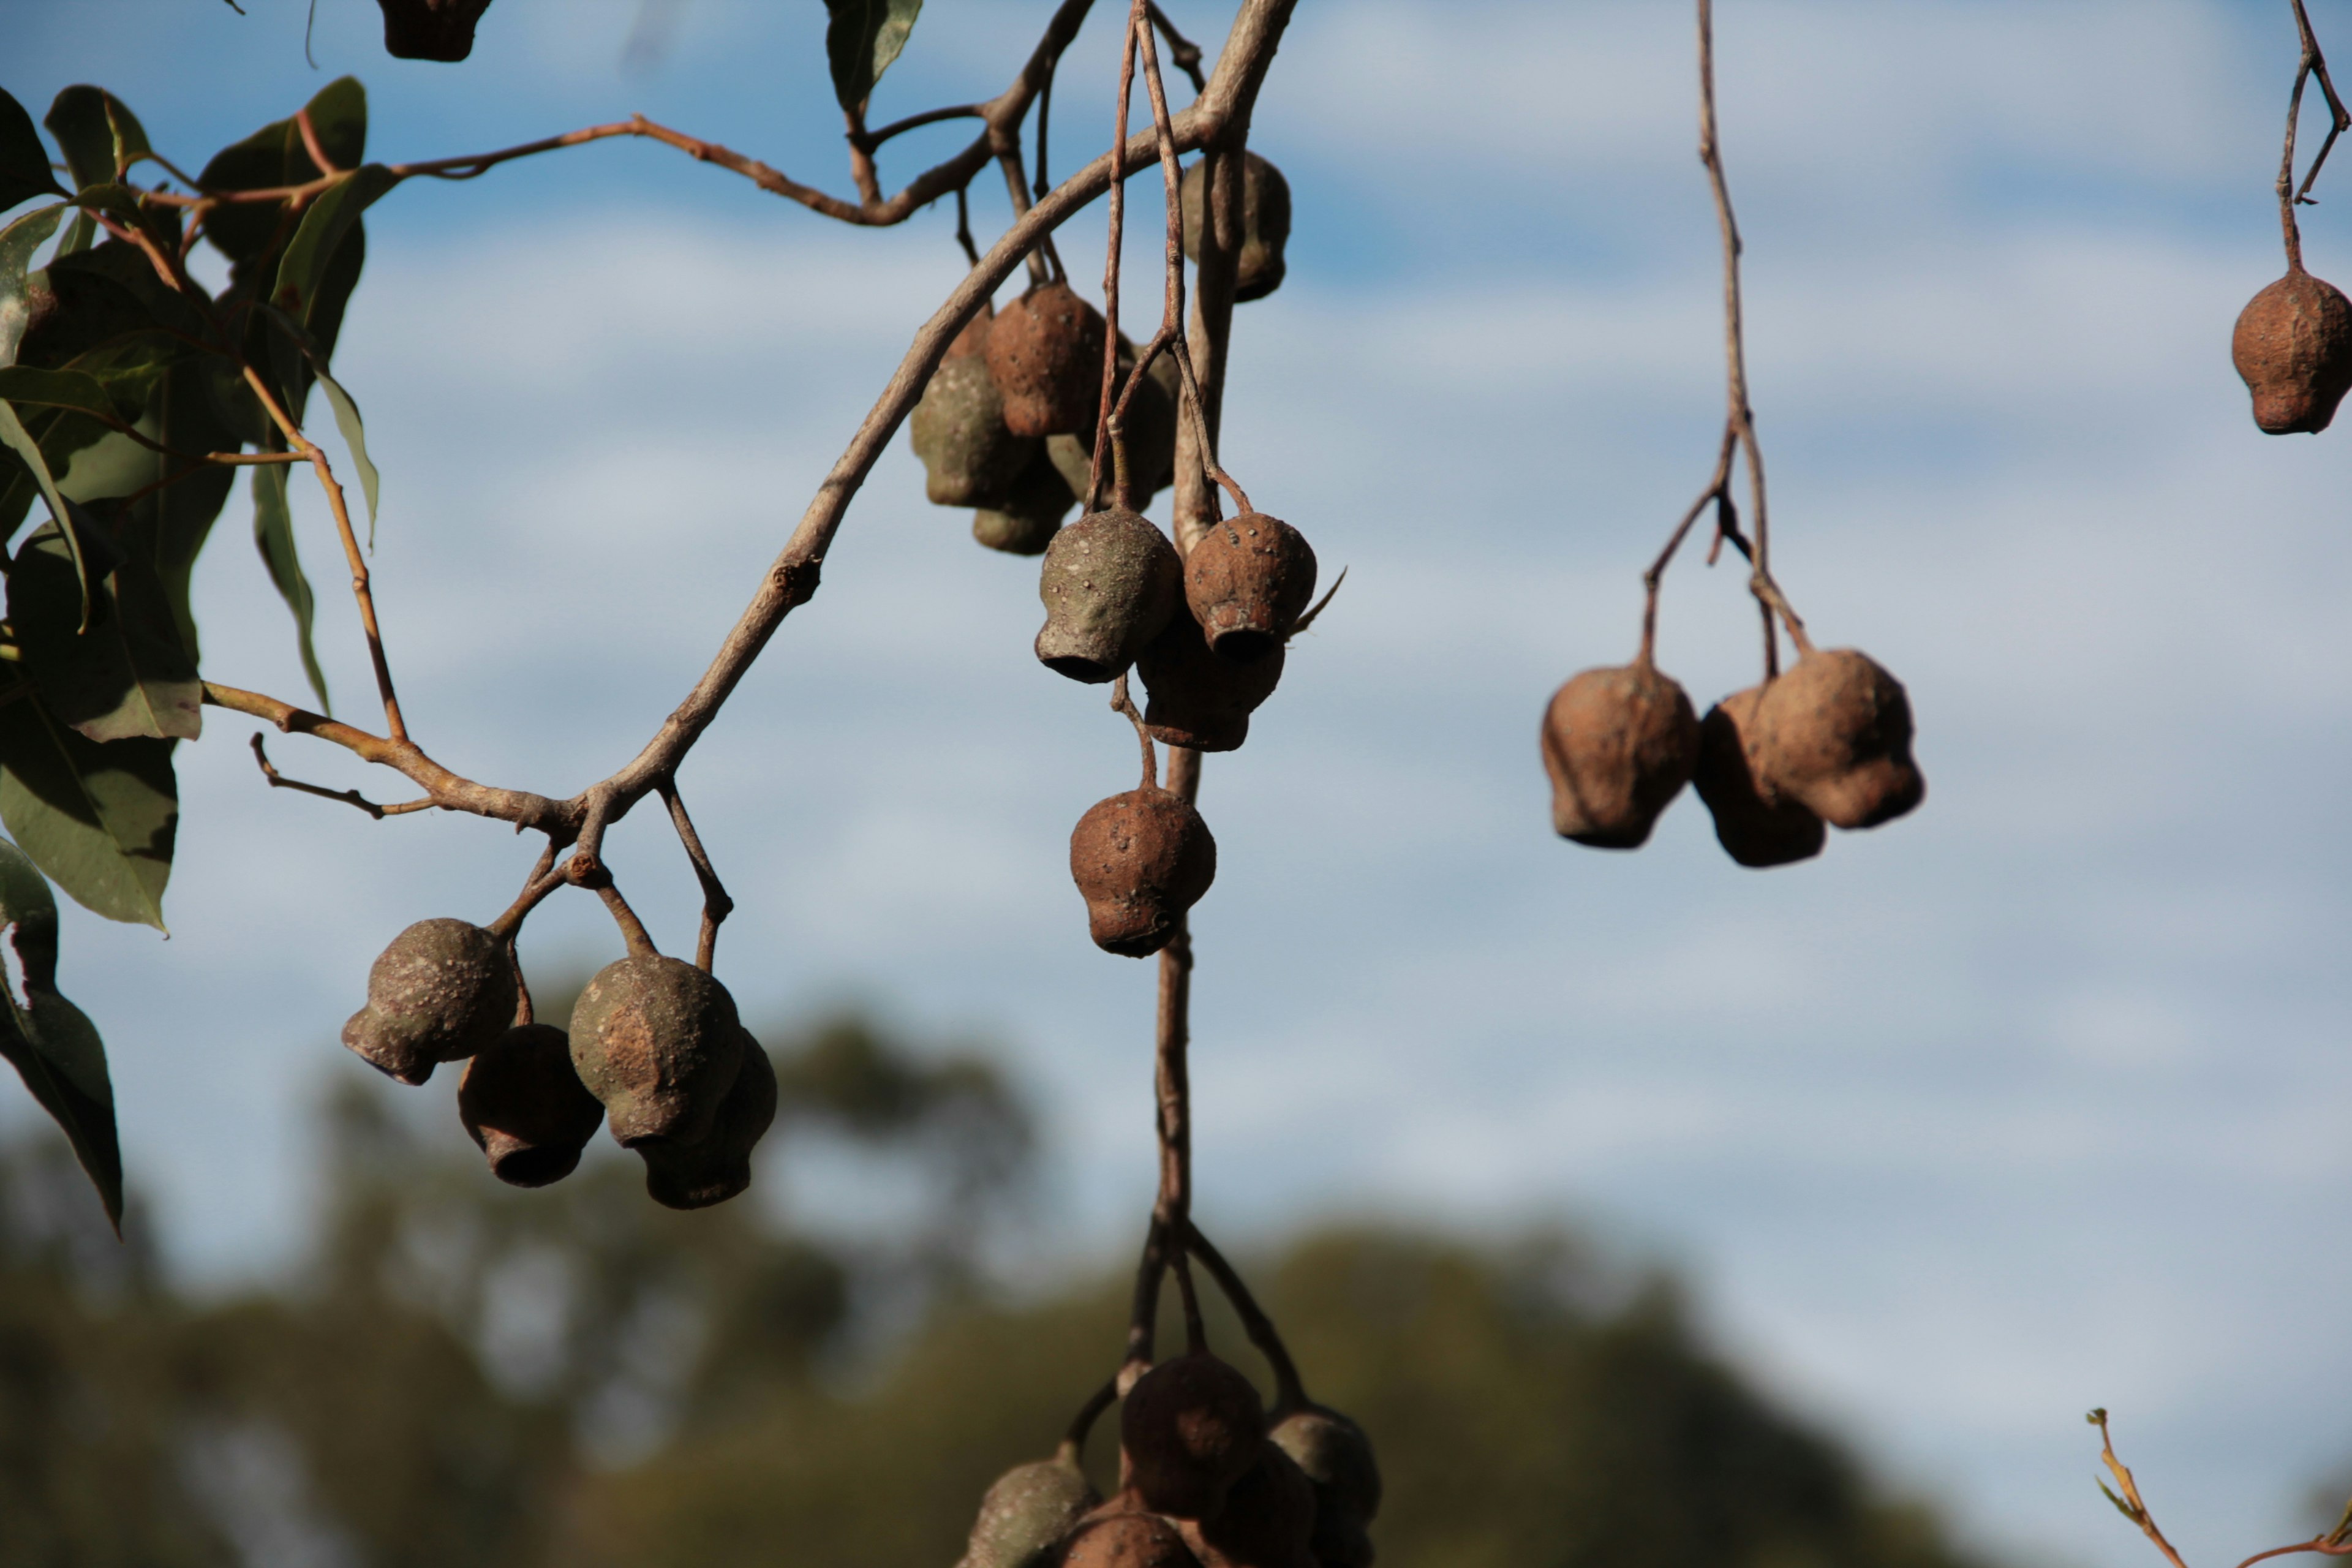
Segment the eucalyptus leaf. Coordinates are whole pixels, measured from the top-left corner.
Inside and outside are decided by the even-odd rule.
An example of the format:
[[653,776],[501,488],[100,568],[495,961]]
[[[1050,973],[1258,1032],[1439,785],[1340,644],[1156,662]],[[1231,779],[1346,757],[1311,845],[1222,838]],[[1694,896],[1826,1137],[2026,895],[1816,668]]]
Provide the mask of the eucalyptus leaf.
[[299,561],[292,527],[284,465],[268,465],[253,468],[256,542],[272,580],[295,618],[301,663],[322,711],[331,713],[326,680],[313,644],[314,596]]
[[30,311],[27,287],[27,272],[31,253],[54,232],[65,207],[60,204],[27,213],[0,230],[0,365],[15,364],[18,349],[29,321]]
[[54,176],[47,152],[27,111],[16,98],[0,89],[0,211],[38,195],[68,194]]
[[88,627],[92,607],[88,564],[83,559],[78,533],[68,525],[68,508],[40,448],[9,404],[0,401],[0,444],[14,451],[32,475],[59,527],[64,530],[71,550],[79,586],[79,625]]
[[921,8],[921,0],[826,0],[830,16],[826,41],[828,59],[837,99],[845,110],[856,111],[866,102],[878,80],[901,52]]
[[138,416],[135,405],[127,417],[105,384],[86,370],[56,370],[16,365],[0,365],[0,398],[15,404],[76,409],[108,421],[130,422]]
[[[274,121],[214,156],[199,177],[205,190],[252,190],[305,184],[323,173],[310,155],[293,118]],[[324,88],[306,106],[321,148],[340,169],[357,169],[364,156],[367,115],[364,90],[355,78],[344,77]],[[239,264],[256,259],[270,249],[284,213],[284,204],[238,203],[215,209],[204,231],[216,247]]]
[[280,310],[267,309],[269,319],[302,351],[310,372],[328,396],[340,430],[351,452],[366,502],[370,523],[369,547],[373,547],[373,530],[378,506],[380,476],[366,448],[364,425],[358,406],[347,390],[330,374],[325,364],[325,352],[316,338]]
[[29,1092],[66,1133],[79,1161],[98,1189],[110,1222],[120,1233],[122,1206],[122,1172],[110,1081],[103,1045],[96,1028],[79,1009],[54,990],[36,988],[27,981],[26,1002],[20,1006],[11,994],[5,1012],[0,1015],[0,1052],[16,1067]]
[[142,738],[95,743],[52,719],[36,696],[22,695],[0,706],[0,824],[57,888],[108,920],[163,927],[161,900],[168,881],[177,824],[177,798],[170,741]]
[[55,530],[43,529],[18,552],[6,585],[9,615],[35,688],[50,714],[94,742],[110,742],[137,736],[194,740],[201,734],[201,685],[152,563],[135,552],[124,552],[94,590],[99,603],[89,631],[76,631],[72,618],[75,579],[67,543]]
[[54,926],[57,920],[57,907],[52,890],[32,862],[15,844],[0,838],[0,926],[27,922]]
[[83,83],[65,89],[57,96],[43,121],[58,142],[74,180],[81,187],[121,180],[134,163],[152,153],[142,127],[129,109],[103,89]]
[[270,301],[308,326],[331,260],[362,212],[401,182],[399,177],[381,164],[368,164],[351,174],[310,204],[286,249],[270,296]]

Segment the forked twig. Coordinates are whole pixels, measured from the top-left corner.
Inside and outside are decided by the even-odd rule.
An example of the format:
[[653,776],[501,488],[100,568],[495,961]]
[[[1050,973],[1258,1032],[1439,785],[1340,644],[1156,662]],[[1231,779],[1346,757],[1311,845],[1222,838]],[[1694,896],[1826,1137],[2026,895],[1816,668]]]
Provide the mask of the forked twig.
[[350,805],[376,819],[432,808],[436,803],[429,797],[409,802],[381,805],[371,801],[355,789],[338,791],[283,776],[267,756],[263,734],[256,731],[250,737],[250,745],[263,775],[271,788],[282,788]]

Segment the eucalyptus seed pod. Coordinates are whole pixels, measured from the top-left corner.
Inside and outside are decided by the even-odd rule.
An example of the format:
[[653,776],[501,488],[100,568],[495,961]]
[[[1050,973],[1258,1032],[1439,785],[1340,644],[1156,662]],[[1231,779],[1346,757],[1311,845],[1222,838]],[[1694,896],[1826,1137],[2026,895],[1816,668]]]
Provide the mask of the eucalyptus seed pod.
[[1174,1524],[1123,1499],[1122,1507],[1097,1511],[1080,1524],[1063,1547],[1058,1568],[1202,1568]]
[[1048,1568],[1060,1543],[1102,1500],[1072,1458],[1058,1457],[1013,1467],[991,1485],[982,1500],[960,1568]]
[[603,1118],[603,1107],[580,1081],[572,1067],[566,1032],[545,1024],[513,1026],[470,1058],[459,1084],[457,1102],[462,1125],[487,1157],[493,1175],[519,1187],[542,1187],[572,1173]]
[[1754,752],[1762,775],[1778,794],[1797,800],[1832,826],[1846,829],[1870,828],[1909,812],[1924,798],[1925,781],[1912,757],[1913,721],[1905,688],[1890,672],[1856,649],[1808,652],[1796,665],[1766,686],[1755,710]]
[[1297,1463],[1280,1447],[1269,1442],[1261,1446],[1255,1459],[1230,1487],[1223,1507],[1212,1516],[1179,1524],[1187,1543],[1209,1568],[1319,1568],[1313,1548],[1319,1503],[1315,1489]]
[[[1157,356],[1129,402],[1123,424],[1132,490],[1141,504],[1172,484],[1177,436],[1178,374],[1171,350]],[[1096,426],[1090,424],[1076,433],[1047,437],[1045,447],[1074,494],[1084,497],[1089,486]],[[1121,357],[1115,397],[1121,396],[1134,365],[1131,353]],[[1105,498],[1115,501],[1116,471],[1106,458]]]
[[1088,809],[1073,830],[1070,846],[1071,874],[1087,904],[1091,939],[1108,952],[1139,958],[1159,951],[1170,941],[1185,913],[1211,888],[1215,873],[1215,843],[1205,823],[1192,805],[1171,792],[1148,786],[1106,798]]
[[474,42],[477,24],[491,0],[379,0],[383,17],[385,48],[393,57],[455,63],[467,58]]
[[1560,686],[1547,707],[1540,734],[1540,750],[1552,787],[1552,821],[1559,835],[1597,848],[1634,848],[1646,842],[1655,821],[1692,776],[1700,749],[1700,723],[1683,689],[1644,658],[1627,666],[1586,669]]
[[1146,724],[1152,736],[1163,742],[1209,752],[1237,750],[1247,738],[1250,714],[1270,696],[1280,680],[1287,656],[1278,642],[1266,654],[1244,664],[1213,654],[1200,626],[1187,611],[1180,610],[1137,659],[1137,671],[1147,687]]
[[496,1040],[511,1022],[520,997],[505,942],[487,930],[459,920],[442,918],[415,922],[402,931],[374,962],[369,976],[367,1004],[343,1026],[342,1042],[375,1068],[410,1085],[424,1083],[437,1062],[465,1058]]
[[2238,317],[2232,338],[2232,362],[2250,390],[2255,424],[2268,434],[2315,433],[2326,428],[2352,383],[2352,301],[2335,287],[2308,274],[2298,265],[2257,293]]
[[617,960],[593,976],[573,1009],[570,1040],[574,1068],[585,1087],[604,1105],[614,1141],[633,1149],[654,1138],[688,1144],[707,1137],[744,1060],[744,1036],[733,1001],[720,983],[691,964],[652,952]]
[[926,495],[934,505],[993,508],[1004,502],[1014,480],[1037,452],[1037,441],[1013,436],[1003,420],[1003,401],[980,355],[950,355],[939,364],[908,421],[910,445],[927,470]]
[[1750,688],[1718,701],[1702,720],[1700,752],[1692,782],[1711,814],[1719,843],[1738,865],[1760,868],[1803,860],[1820,853],[1826,838],[1822,818],[1798,800],[1780,797],[1759,769],[1756,748],[1756,712],[1762,688]]
[[1014,479],[999,507],[976,510],[971,529],[975,540],[991,549],[1019,555],[1033,556],[1045,553],[1076,500],[1048,450],[1055,437],[1040,445]]
[[1029,291],[997,315],[991,329],[985,353],[986,364],[1003,398],[1004,423],[1015,437],[1033,437],[1073,433],[1091,426],[1097,414],[1107,325],[1100,315],[1065,283],[1055,281]]
[[1045,552],[1039,591],[1048,616],[1035,641],[1035,654],[1047,667],[1070,679],[1095,684],[1112,681],[1175,616],[1181,601],[1181,566],[1174,547],[1154,524],[1132,510],[1113,507],[1086,515],[1055,535]]
[[1319,1512],[1343,1513],[1366,1522],[1377,1517],[1382,1495],[1382,1483],[1370,1439],[1357,1421],[1339,1412],[1311,1404],[1278,1415],[1269,1433],[1272,1442],[1293,1458],[1316,1489]]
[[1154,1366],[1134,1384],[1121,1405],[1121,1446],[1129,1488],[1152,1511],[1192,1520],[1212,1519],[1224,1505],[1230,1489],[1255,1462],[1265,1447],[1265,1415],[1257,1392],[1244,1374],[1206,1351],[1177,1355]]
[[646,1165],[648,1194],[667,1207],[685,1210],[711,1206],[738,1195],[748,1188],[751,1180],[751,1154],[773,1122],[778,1105],[778,1083],[765,1048],[747,1031],[741,1031],[741,1063],[718,1110],[709,1133],[691,1143],[663,1138],[643,1139],[635,1147]]
[[1279,650],[1312,600],[1318,570],[1315,553],[1304,537],[1284,521],[1252,511],[1208,525],[1185,559],[1186,600],[1214,653],[1226,659],[1247,662]]
[[[1242,236],[1237,260],[1235,300],[1244,303],[1271,294],[1286,275],[1284,250],[1291,227],[1291,199],[1286,181],[1274,164],[1253,152],[1245,152],[1243,162],[1241,214]],[[1198,160],[1184,173],[1180,190],[1185,256],[1197,263],[1206,192],[1206,163]]]

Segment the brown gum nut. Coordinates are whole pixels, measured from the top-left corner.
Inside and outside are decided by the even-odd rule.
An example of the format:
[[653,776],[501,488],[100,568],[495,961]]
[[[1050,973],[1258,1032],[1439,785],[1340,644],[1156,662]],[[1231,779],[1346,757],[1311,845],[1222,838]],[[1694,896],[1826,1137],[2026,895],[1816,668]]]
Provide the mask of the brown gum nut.
[[1798,800],[1831,825],[1848,830],[1875,826],[1910,811],[1924,798],[1925,782],[1912,757],[1913,721],[1905,688],[1890,672],[1856,649],[1812,652],[1766,687],[1755,712],[1754,753],[1761,774],[1779,794]]
[[1192,805],[1168,790],[1141,788],[1108,797],[1087,810],[1073,831],[1070,846],[1071,874],[1087,906],[1091,939],[1107,952],[1139,959],[1165,947],[1183,915],[1211,888],[1215,873],[1215,843],[1206,825]]
[[1135,1383],[1122,1404],[1120,1441],[1130,1488],[1155,1512],[1194,1520],[1213,1518],[1224,1504],[1229,1490],[1256,1461],[1265,1447],[1265,1419],[1258,1394],[1244,1374],[1207,1352],[1192,1352],[1160,1363]]
[[1540,732],[1541,752],[1552,787],[1552,818],[1558,834],[1590,847],[1630,849],[1645,843],[1656,819],[1693,775],[1700,750],[1700,723],[1682,687],[1651,665],[1639,661],[1629,666],[1591,668],[1577,674],[1557,689],[1547,709]]
[[927,470],[926,498],[937,506],[987,507],[1000,504],[1037,449],[1037,442],[1013,436],[1003,424],[1003,402],[982,359],[969,355],[946,359],[934,373],[908,421],[910,445]]
[[1222,658],[1246,662],[1276,651],[1286,641],[1312,598],[1317,574],[1316,554],[1302,535],[1280,520],[1253,512],[1209,525],[1186,558],[1185,591],[1188,603],[1213,650]]
[[2252,395],[2253,419],[2266,434],[2315,433],[2326,428],[2352,383],[2352,304],[2339,289],[2296,267],[2256,294],[2238,317],[2232,339],[2232,360]]
[[1034,645],[1039,660],[1061,675],[1087,683],[1107,683],[1121,673],[1175,616],[1181,603],[1181,564],[1173,546],[1156,526],[1134,511],[1113,507],[1086,515],[1056,534],[1045,551],[1038,590],[1048,616]]
[[[1123,426],[1132,489],[1138,499],[1148,500],[1172,484],[1177,432],[1177,371],[1171,351],[1157,355],[1128,406]],[[1096,426],[1090,424],[1076,433],[1047,437],[1046,449],[1074,494],[1083,496],[1089,485]],[[1132,371],[1133,356],[1129,350],[1122,353],[1115,398],[1120,395]],[[1107,458],[1104,479],[1106,499],[1115,500],[1116,471]]]
[[454,62],[467,59],[473,45],[477,23],[491,0],[379,0],[383,17],[385,48],[394,58]]
[[593,975],[574,1007],[570,1033],[573,1064],[582,1082],[604,1105],[614,1139],[630,1149],[655,1138],[691,1143],[707,1136],[744,1059],[743,1035],[732,999],[716,979],[681,960],[645,953],[616,961]]
[[772,1124],[778,1106],[778,1083],[765,1050],[747,1031],[742,1031],[740,1065],[720,1105],[709,1135],[690,1143],[658,1138],[643,1141],[635,1148],[646,1164],[648,1194],[665,1206],[683,1210],[707,1207],[729,1200],[749,1188],[751,1177],[751,1154]]
[[1383,1489],[1372,1447],[1360,1426],[1346,1415],[1309,1404],[1281,1415],[1269,1432],[1272,1442],[1296,1461],[1316,1489],[1319,1509],[1325,1513],[1344,1513],[1362,1522],[1377,1517]]
[[568,1036],[551,1026],[535,1023],[510,1028],[469,1060],[459,1084],[457,1101],[462,1125],[488,1159],[493,1175],[520,1188],[544,1186],[571,1173],[603,1118],[603,1107],[581,1083],[572,1065]]
[[1059,1568],[1202,1568],[1175,1525],[1148,1511],[1122,1510],[1116,1511],[1097,1511],[1077,1528],[1063,1549]]
[[984,359],[1003,398],[1004,421],[1013,435],[1031,438],[1075,432],[1094,423],[1097,411],[1107,327],[1101,315],[1064,283],[1047,284],[1018,299],[993,320]]
[[1722,700],[1702,720],[1700,752],[1692,783],[1711,814],[1719,843],[1740,866],[1760,868],[1799,861],[1820,854],[1826,837],[1822,819],[1801,803],[1769,794],[1760,778],[1754,745],[1755,713],[1761,688],[1750,688]]
[[972,1528],[961,1568],[1046,1568],[1059,1544],[1101,1500],[1076,1464],[1058,1458],[1015,1466],[989,1487]]
[[[1241,211],[1242,238],[1236,261],[1235,300],[1243,303],[1265,297],[1278,287],[1286,272],[1283,251],[1291,228],[1291,200],[1286,181],[1275,165],[1254,152],[1244,152]],[[1198,263],[1206,179],[1204,162],[1195,162],[1185,173],[1180,189],[1185,256]]]
[[1016,555],[1033,556],[1045,553],[1076,500],[1045,447],[1049,443],[1039,446],[1014,480],[999,507],[976,510],[972,526],[974,540],[990,548]]
[[398,934],[371,966],[367,1005],[345,1025],[343,1042],[374,1067],[407,1083],[423,1083],[436,1062],[461,1059],[493,1042],[510,1025],[519,998],[513,971],[503,942],[487,930],[458,920],[442,918],[415,922]]
[[1260,1447],[1257,1458],[1230,1487],[1223,1508],[1209,1519],[1181,1521],[1180,1529],[1187,1542],[1208,1568],[1319,1568],[1312,1549],[1318,1515],[1317,1490],[1294,1458],[1269,1442]]
[[1162,742],[1204,752],[1224,752],[1238,749],[1247,738],[1250,714],[1274,692],[1286,662],[1286,649],[1278,643],[1265,656],[1244,664],[1213,654],[1200,626],[1188,611],[1180,611],[1137,659],[1137,669],[1147,688],[1146,723],[1151,734]]

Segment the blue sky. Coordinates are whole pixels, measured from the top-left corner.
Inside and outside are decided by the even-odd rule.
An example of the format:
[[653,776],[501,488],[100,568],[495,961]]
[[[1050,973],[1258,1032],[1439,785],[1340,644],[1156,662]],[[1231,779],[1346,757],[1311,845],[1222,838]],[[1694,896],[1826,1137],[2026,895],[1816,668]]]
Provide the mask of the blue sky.
[[[1198,926],[1196,1088],[1203,1218],[1243,1237],[1377,1207],[1477,1231],[1570,1215],[1700,1280],[1717,1337],[1782,1394],[1859,1436],[1874,1462],[2018,1558],[2145,1568],[2150,1551],[2095,1494],[2084,1408],[2102,1403],[2190,1562],[2230,1561],[2309,1527],[2311,1489],[2352,1460],[2341,1217],[2352,1183],[2345,776],[2352,768],[2345,433],[2263,438],[2226,358],[2234,312],[2281,268],[2271,182],[2294,44],[2284,5],[2158,0],[1722,0],[1723,142],[1748,241],[1751,380],[1772,473],[1777,564],[1820,637],[1868,648],[1910,684],[1931,793],[1918,815],[1773,873],[1731,866],[1686,798],[1637,856],[1602,856],[1550,839],[1533,727],[1559,679],[1633,651],[1641,565],[1706,476],[1722,409],[1714,222],[1696,161],[1687,8],[1660,1],[1307,0],[1272,72],[1255,137],[1297,193],[1289,281],[1239,314],[1225,458],[1349,582],[1235,757],[1211,759],[1202,801],[1222,854]],[[387,199],[339,358],[385,475],[376,583],[412,724],[468,774],[564,794],[630,755],[689,683],[958,264],[946,208],[885,233],[848,232],[657,147],[609,143]],[[742,909],[721,939],[721,972],[755,1016],[862,994],[922,1030],[999,1040],[1050,1114],[1058,1257],[1126,1247],[1149,1190],[1149,969],[1093,952],[1064,864],[1068,824],[1132,774],[1132,741],[1097,699],[1034,666],[1034,568],[971,545],[961,515],[928,507],[902,442],[856,503],[816,601],[791,619],[683,780]],[[408,920],[497,911],[527,868],[528,848],[489,824],[360,816],[261,789],[236,721],[216,712],[180,764],[185,812],[169,940],[79,920],[62,977],[109,1034],[132,1167],[191,1275],[221,1282],[281,1263],[307,1205],[306,1123],[373,952]],[[321,0],[312,73],[294,0],[5,0],[7,86],[37,109],[73,80],[111,85],[187,165],[350,69],[369,84],[379,158],[474,152],[640,110],[845,191],[816,6],[684,0],[657,67],[623,66],[638,0],[499,0],[465,68],[388,62],[362,0]],[[995,91],[1026,49],[1040,5],[933,0],[876,117]],[[297,696],[291,634],[246,543],[240,498],[197,575],[211,676]],[[1753,679],[1753,621],[1734,575],[1686,560],[1668,583],[1660,658],[1701,703]],[[659,933],[687,940],[694,887],[656,819],[619,828],[612,858]],[[322,508],[296,489],[336,693],[357,710],[368,681]],[[1097,19],[1071,58],[1056,108],[1063,170],[1108,134],[1109,29]],[[765,1195],[812,1223],[855,1226],[871,1205],[841,1170],[782,1155]],[[551,969],[609,955],[610,923],[578,899],[534,918],[525,955]],[[2344,169],[2305,222],[2314,271],[2352,276]],[[278,742],[281,767],[387,794],[336,752]],[[948,129],[885,155],[892,184],[961,142]],[[1098,278],[1099,211],[1066,231],[1074,274]],[[1181,3],[1179,22],[1213,45],[1223,7]],[[459,1136],[441,1082],[412,1096]]]

